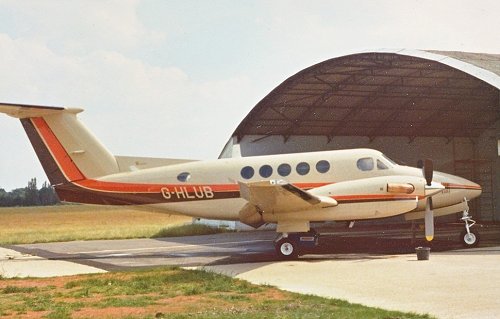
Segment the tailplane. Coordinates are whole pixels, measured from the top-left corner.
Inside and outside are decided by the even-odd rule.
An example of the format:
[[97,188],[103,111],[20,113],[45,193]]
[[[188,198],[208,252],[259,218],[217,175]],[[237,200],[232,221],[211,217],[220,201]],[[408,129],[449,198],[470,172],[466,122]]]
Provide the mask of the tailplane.
[[77,118],[77,114],[83,111],[82,109],[14,104],[0,103],[0,113],[5,113],[20,120],[51,183],[55,185],[108,175],[118,173],[119,169],[116,159]]

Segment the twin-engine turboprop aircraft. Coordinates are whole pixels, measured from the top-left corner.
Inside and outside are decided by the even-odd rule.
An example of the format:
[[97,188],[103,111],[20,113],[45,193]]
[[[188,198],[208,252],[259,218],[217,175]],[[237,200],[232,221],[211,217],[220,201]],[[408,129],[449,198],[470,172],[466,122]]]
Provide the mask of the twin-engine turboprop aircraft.
[[398,165],[379,151],[368,149],[358,149],[233,158],[201,161],[114,156],[95,138],[77,118],[82,109],[9,104],[0,104],[0,111],[20,120],[51,183],[62,201],[109,205],[139,205],[152,209],[211,219],[237,220],[256,228],[266,223],[276,223],[279,236],[275,242],[277,253],[284,258],[298,256],[302,244],[317,243],[317,235],[310,227],[310,222],[335,221],[352,221],[387,217],[404,214],[407,219],[425,219],[425,233],[427,240],[432,240],[434,233],[433,217],[460,212],[464,213],[465,230],[462,238],[467,245],[477,245],[478,236],[469,229],[475,223],[468,215],[467,201],[481,195],[481,186],[460,177],[433,171],[431,161],[426,160],[423,169]]

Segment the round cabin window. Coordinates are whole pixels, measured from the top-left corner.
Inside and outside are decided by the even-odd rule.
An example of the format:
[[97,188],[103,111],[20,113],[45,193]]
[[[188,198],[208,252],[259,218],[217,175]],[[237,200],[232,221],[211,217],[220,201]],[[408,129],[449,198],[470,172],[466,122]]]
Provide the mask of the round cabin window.
[[277,169],[279,175],[284,177],[288,176],[291,172],[291,166],[288,164],[284,163],[280,165],[279,165]]
[[246,166],[241,169],[241,176],[246,179],[249,179],[253,177],[254,175],[254,170],[253,168],[249,166]]
[[305,162],[302,162],[298,164],[297,163],[296,170],[299,175],[305,175],[309,173],[310,169],[310,168],[309,164]]

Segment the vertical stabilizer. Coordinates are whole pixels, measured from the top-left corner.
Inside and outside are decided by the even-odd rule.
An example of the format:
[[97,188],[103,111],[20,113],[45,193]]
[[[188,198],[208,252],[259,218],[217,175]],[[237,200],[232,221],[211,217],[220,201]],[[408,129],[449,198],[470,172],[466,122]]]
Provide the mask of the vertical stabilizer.
[[77,114],[84,111],[80,109],[12,104],[0,104],[0,112],[19,118],[50,181],[53,185],[90,178],[95,178],[119,172],[116,159],[77,118]]

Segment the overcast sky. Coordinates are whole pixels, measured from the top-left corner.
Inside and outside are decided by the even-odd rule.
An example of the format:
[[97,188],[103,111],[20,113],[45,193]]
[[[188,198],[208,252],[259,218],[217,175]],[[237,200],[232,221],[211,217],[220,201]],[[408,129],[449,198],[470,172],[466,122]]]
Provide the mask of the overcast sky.
[[[96,1],[0,0],[0,101],[44,105],[81,107],[86,110],[79,117],[114,154],[159,157],[207,159],[215,159],[238,124],[257,102],[285,79],[308,66],[339,55],[372,49],[395,48],[449,50],[494,53],[500,53],[500,1],[367,1],[186,1],[140,1],[136,0]],[[37,177],[40,185],[46,177],[18,120],[0,114],[0,188],[11,189],[25,186],[31,177]]]

